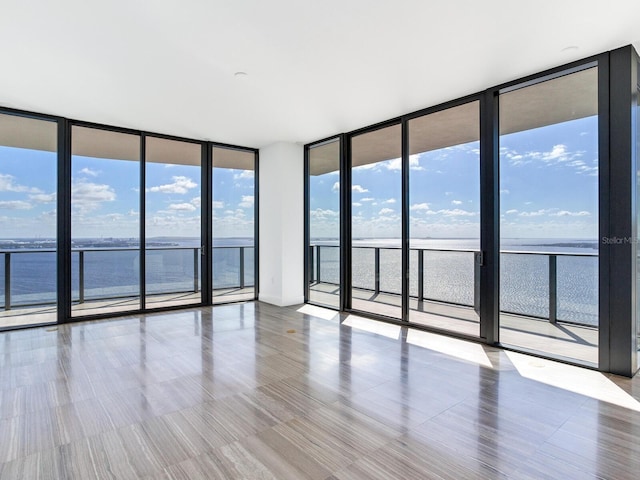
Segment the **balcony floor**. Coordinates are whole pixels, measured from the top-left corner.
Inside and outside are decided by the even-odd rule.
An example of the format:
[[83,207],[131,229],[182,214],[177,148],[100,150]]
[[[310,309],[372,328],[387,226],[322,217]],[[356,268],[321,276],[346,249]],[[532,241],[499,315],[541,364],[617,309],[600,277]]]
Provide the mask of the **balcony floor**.
[[[0,310],[0,329],[9,328],[39,324],[56,323],[57,315],[55,306],[49,306],[21,307],[16,307],[10,310]],[[123,298],[100,300],[90,300],[80,304],[75,302],[72,307],[72,317],[80,317],[90,315],[127,312],[136,310],[140,308],[140,297],[131,298]],[[201,293],[175,293],[173,294],[156,294],[147,296],[146,309],[193,305],[201,302]],[[213,303],[227,303],[254,299],[254,287],[218,289],[213,292]]]
[[[583,363],[594,366],[598,365],[598,329],[559,322],[554,324],[543,319],[503,313],[500,316],[500,340],[503,345],[530,350],[561,359]],[[419,303],[413,298],[410,302],[410,322],[422,325],[472,336],[479,336],[479,319],[473,308],[436,302],[426,301]],[[400,305],[400,296],[391,294],[375,294],[369,290],[353,289],[352,309],[360,311],[368,312],[399,319],[401,314]],[[337,306],[338,290],[336,285],[328,284],[314,284],[312,288],[311,299],[314,303],[331,306]]]

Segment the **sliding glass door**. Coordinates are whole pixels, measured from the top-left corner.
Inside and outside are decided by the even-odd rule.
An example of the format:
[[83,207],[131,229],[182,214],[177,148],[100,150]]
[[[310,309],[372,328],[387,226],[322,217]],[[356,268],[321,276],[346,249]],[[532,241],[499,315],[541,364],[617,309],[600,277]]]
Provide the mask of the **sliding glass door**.
[[480,115],[479,100],[414,118],[408,121],[409,147],[409,227],[410,231],[409,258],[409,322],[449,330],[468,335],[479,336],[479,294],[480,264],[476,260],[480,247],[480,182],[479,123]]
[[352,309],[397,319],[402,319],[402,251],[401,247],[402,231],[402,177],[401,124],[397,124],[353,136],[351,140],[351,184],[347,186],[351,192],[351,305]]
[[0,113],[0,325],[0,329],[35,324],[55,322],[57,318],[57,208],[57,139],[58,129],[57,122]]
[[214,146],[212,150],[212,168],[211,172],[212,194],[212,242],[213,246],[211,259],[212,275],[212,293],[213,303],[221,303],[256,299],[256,228],[256,182],[255,178],[256,162],[256,155],[254,151]]
[[324,143],[310,147],[307,154],[308,168],[308,221],[307,270],[308,274],[307,297],[310,302],[334,308],[340,308],[341,283],[340,278],[340,162],[341,157],[340,152],[341,144],[340,139],[336,138]]
[[145,136],[145,226],[145,309],[179,305],[197,304],[201,302],[201,206],[202,202],[201,175],[202,144]]
[[71,132],[72,146],[71,172],[72,176],[71,196],[72,286],[72,316],[76,317],[90,315],[137,310],[141,308],[140,261],[140,161],[141,139],[140,135],[74,125]]
[[501,220],[500,343],[598,365],[598,272],[599,250],[598,219],[599,215],[598,92],[598,66],[593,66],[573,73],[557,75],[537,82],[514,86],[500,92],[500,206]]

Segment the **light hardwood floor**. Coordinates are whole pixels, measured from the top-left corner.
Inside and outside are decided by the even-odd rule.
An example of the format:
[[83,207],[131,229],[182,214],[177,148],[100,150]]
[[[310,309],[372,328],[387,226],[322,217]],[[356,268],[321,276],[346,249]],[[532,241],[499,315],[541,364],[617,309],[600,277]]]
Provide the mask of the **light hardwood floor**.
[[640,476],[640,382],[472,343],[309,306],[280,308],[261,303],[244,303],[0,333],[0,479],[158,478],[163,479],[404,479],[587,478],[636,479]]

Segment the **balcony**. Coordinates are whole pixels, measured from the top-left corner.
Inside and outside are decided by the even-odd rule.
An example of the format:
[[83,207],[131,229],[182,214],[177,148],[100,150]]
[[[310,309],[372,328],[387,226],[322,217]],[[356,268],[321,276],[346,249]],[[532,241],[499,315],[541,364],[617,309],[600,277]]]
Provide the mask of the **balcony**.
[[[504,345],[513,345],[559,357],[577,359],[590,364],[598,364],[598,300],[597,279],[598,257],[596,253],[531,252],[504,250],[501,254],[500,340]],[[411,322],[479,337],[479,268],[474,256],[479,253],[473,250],[453,249],[411,248],[410,253],[409,305]],[[357,310],[368,311],[397,318],[401,301],[400,264],[402,251],[397,247],[371,246],[354,246],[353,250],[352,307]],[[310,295],[313,303],[338,306],[339,248],[334,245],[312,245],[309,252],[311,278]]]
[[[140,281],[139,248],[83,248],[72,250],[72,277],[71,281],[72,309],[75,316],[136,310],[140,308]],[[3,286],[0,290],[0,328],[56,322],[56,251],[49,249],[0,250],[4,260],[1,264],[0,276],[3,280]],[[146,309],[201,303],[201,249],[197,247],[155,247],[146,249]],[[214,269],[213,286],[214,303],[245,300],[254,298],[254,247],[247,245],[234,246],[215,246],[212,252]]]

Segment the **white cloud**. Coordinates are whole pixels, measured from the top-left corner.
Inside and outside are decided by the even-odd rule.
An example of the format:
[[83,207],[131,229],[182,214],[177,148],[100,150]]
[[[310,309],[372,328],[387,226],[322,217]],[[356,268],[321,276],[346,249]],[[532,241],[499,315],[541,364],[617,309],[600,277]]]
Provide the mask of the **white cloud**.
[[546,214],[550,211],[546,209],[540,209],[536,211],[526,212],[521,212],[517,215],[524,217],[532,217],[541,216]]
[[396,199],[392,198],[389,199],[384,201],[383,200],[382,204],[394,204],[396,203]]
[[421,171],[425,170],[424,167],[420,166],[419,161],[420,154],[416,154],[415,155],[411,155],[409,158],[409,166],[410,170],[417,171]]
[[565,216],[591,216],[590,212],[586,211],[571,212],[571,211],[562,210],[554,213],[551,213],[550,216],[556,216],[560,217]]
[[[397,159],[390,160],[383,163],[387,170],[398,171],[402,169],[402,158],[395,158]],[[420,154],[416,154],[409,157],[409,166],[410,170],[419,171],[424,170],[424,167],[420,166],[419,160]]]
[[197,208],[191,203],[179,203],[177,204],[170,204],[168,208],[169,211],[195,211]]
[[461,205],[463,202],[459,200],[452,200],[452,202],[450,202],[454,205]]
[[29,187],[21,185],[15,183],[15,179],[12,175],[6,174],[0,174],[0,192],[26,192],[36,194],[43,193],[40,189],[33,187]]
[[518,213],[518,210],[516,209],[511,209],[504,212],[507,214],[513,214]]
[[507,189],[502,189],[498,192],[501,194],[510,194],[510,191]]
[[96,170],[91,170],[90,168],[86,168],[81,169],[79,173],[93,177],[97,177],[101,172]]
[[[353,185],[352,187],[352,191],[359,193],[365,193],[369,191],[369,190],[359,185]],[[334,188],[335,190],[335,186],[334,184]],[[336,183],[338,183],[337,181]]]
[[335,192],[339,191],[340,187],[340,182],[335,182],[332,188],[333,191]]
[[57,197],[55,193],[47,194],[41,193],[43,194],[37,194],[29,195],[30,200],[33,200],[34,202],[46,204],[55,202]]
[[199,196],[197,197],[195,197],[189,202],[193,205],[198,208],[201,206],[201,197]]
[[225,208],[225,205],[223,201],[213,201],[213,203],[212,205],[214,209],[220,209]]
[[389,214],[394,213],[394,210],[389,208],[382,208],[379,212],[378,214],[381,215],[385,215]]
[[72,184],[72,204],[75,210],[82,214],[87,213],[96,209],[104,202],[114,201],[117,195],[111,186],[104,184],[96,184],[91,182],[79,181]]
[[239,207],[246,208],[252,208],[254,205],[254,196],[252,195],[244,195],[243,194],[241,204],[240,202]]
[[582,159],[586,151],[569,151],[566,145],[562,144],[557,144],[547,151],[531,151],[523,153],[503,146],[500,150],[501,156],[507,160],[513,165],[521,165],[530,164],[534,162],[541,162],[546,165],[562,165],[570,167],[577,170],[577,173],[585,173],[589,175],[597,175],[597,167],[587,167]]
[[254,171],[252,170],[243,170],[242,172],[233,176],[234,180],[245,179],[253,179],[254,177]]
[[183,194],[187,193],[191,189],[196,188],[198,185],[189,178],[184,176],[173,176],[173,183],[157,186],[152,187],[148,189],[151,192],[157,192],[175,194]]
[[324,219],[328,217],[330,218],[333,217],[337,217],[339,216],[339,212],[334,210],[317,208],[318,209],[312,210],[310,212],[311,217],[315,218],[316,219]]
[[353,205],[351,206],[356,207],[361,207],[362,205],[361,203],[355,202],[351,204]]
[[427,203],[418,203],[420,204],[415,204],[410,206],[410,210],[416,211],[417,210],[430,210],[430,205]]
[[139,216],[139,212],[132,209],[130,210],[129,210],[128,214],[130,217],[134,217]]
[[474,216],[478,214],[476,212],[472,212],[460,209],[441,209],[443,210],[439,210],[435,213],[446,215],[444,216]]
[[28,210],[34,207],[29,202],[23,201],[19,201],[0,201],[0,209],[13,210]]
[[371,202],[375,200],[375,199],[370,197],[366,197],[359,200],[362,202]]

